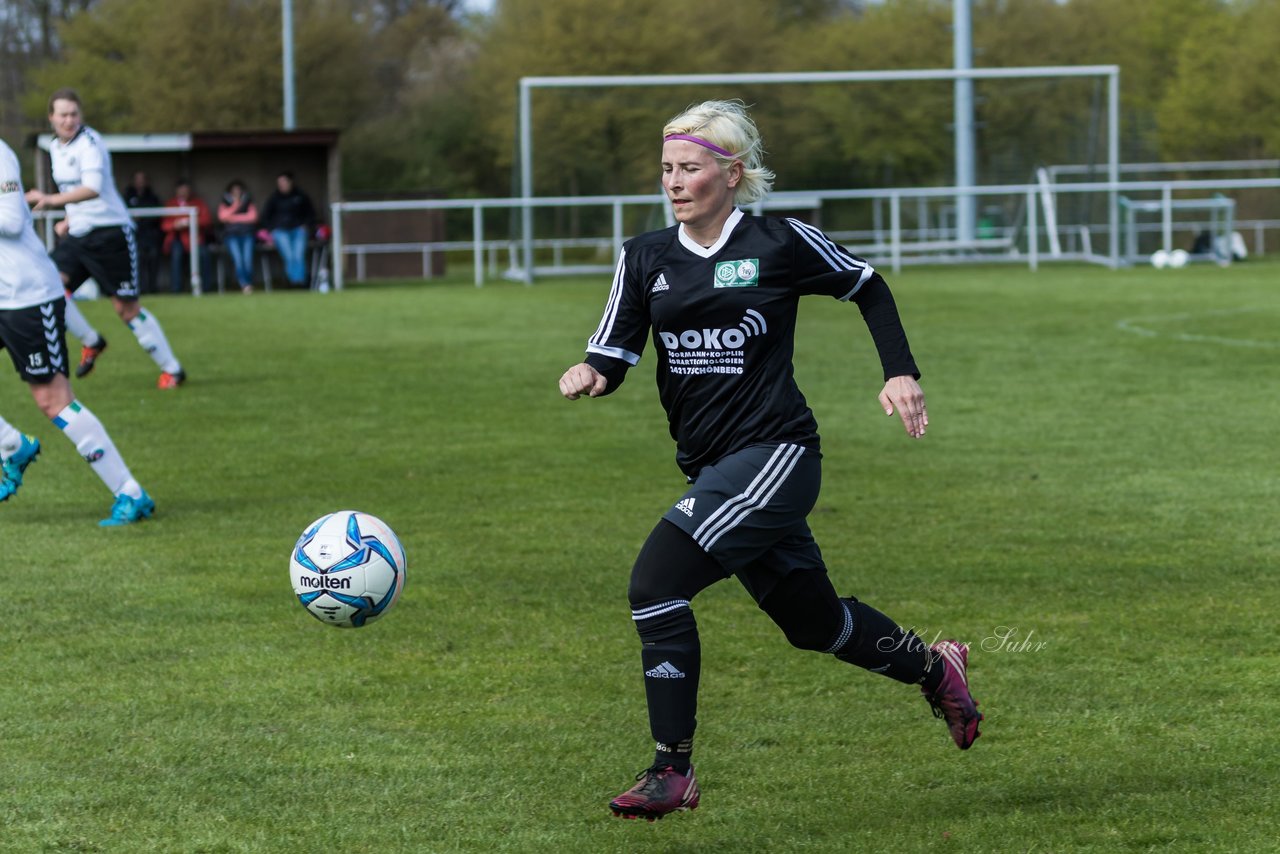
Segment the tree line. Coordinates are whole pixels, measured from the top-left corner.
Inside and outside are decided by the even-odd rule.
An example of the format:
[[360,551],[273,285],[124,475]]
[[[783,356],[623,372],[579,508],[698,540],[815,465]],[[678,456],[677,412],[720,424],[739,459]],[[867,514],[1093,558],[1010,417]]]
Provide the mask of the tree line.
[[[952,65],[951,0],[701,0],[695,16],[683,0],[496,0],[491,15],[468,14],[459,0],[294,0],[297,125],[341,130],[345,191],[433,191],[456,196],[503,196],[513,192],[518,80],[523,76],[948,68]],[[0,130],[14,146],[43,127],[47,94],[62,85],[80,90],[89,123],[103,132],[165,132],[280,128],[282,114],[281,3],[273,0],[0,0]],[[1280,157],[1280,0],[973,0],[975,67],[1105,64],[1121,65],[1122,158],[1127,162]],[[754,105],[781,189],[941,184],[952,182],[952,83],[839,84],[838,85],[574,89],[538,92],[534,98],[535,186],[538,195],[649,192],[657,187],[656,142],[663,121],[694,100],[736,96]],[[1037,164],[1101,162],[1105,157],[1105,87],[1096,80],[979,81],[975,83],[979,182],[1025,181]]]

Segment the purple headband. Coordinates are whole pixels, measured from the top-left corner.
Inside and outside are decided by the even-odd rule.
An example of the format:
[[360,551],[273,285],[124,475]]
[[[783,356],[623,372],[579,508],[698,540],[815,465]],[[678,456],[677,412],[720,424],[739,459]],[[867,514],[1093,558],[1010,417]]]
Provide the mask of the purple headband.
[[735,158],[734,154],[712,143],[707,140],[696,136],[684,134],[672,134],[664,137],[664,142],[674,140],[682,140],[692,142],[726,158]]

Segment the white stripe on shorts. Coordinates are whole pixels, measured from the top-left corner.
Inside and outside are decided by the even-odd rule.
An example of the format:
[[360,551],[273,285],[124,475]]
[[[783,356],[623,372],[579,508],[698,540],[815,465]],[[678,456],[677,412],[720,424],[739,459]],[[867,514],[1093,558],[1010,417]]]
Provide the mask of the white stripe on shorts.
[[803,446],[784,444],[778,447],[768,462],[743,493],[727,501],[708,517],[694,533],[694,540],[707,552],[723,534],[737,526],[751,513],[768,503],[791,472],[804,450]]

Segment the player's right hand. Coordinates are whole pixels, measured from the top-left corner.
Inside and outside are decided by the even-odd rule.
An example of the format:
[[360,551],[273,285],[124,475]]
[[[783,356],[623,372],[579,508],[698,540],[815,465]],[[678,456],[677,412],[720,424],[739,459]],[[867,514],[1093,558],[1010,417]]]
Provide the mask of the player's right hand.
[[607,379],[591,366],[585,363],[580,363],[573,366],[563,374],[559,381],[559,389],[563,396],[570,400],[577,400],[584,392],[590,397],[597,397],[604,393],[607,386]]

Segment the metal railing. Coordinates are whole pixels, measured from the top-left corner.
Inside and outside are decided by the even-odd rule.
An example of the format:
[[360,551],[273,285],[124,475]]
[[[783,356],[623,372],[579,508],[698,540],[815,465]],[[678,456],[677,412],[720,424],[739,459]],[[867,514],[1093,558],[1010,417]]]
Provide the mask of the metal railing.
[[[1158,228],[1167,239],[1180,224],[1174,223],[1174,193],[1209,193],[1235,190],[1280,189],[1280,178],[1240,178],[1166,181],[1090,182],[1049,184],[1021,184],[988,186],[833,190],[773,193],[766,201],[750,207],[755,211],[788,206],[811,207],[815,201],[865,200],[888,204],[889,214],[887,233],[878,233],[872,245],[852,247],[879,263],[887,262],[896,273],[905,264],[935,259],[950,261],[1014,260],[1036,270],[1042,261],[1084,261],[1114,268],[1128,263],[1119,238],[1123,223],[1059,225],[1053,213],[1061,197],[1078,194],[1101,194],[1108,198],[1121,194],[1156,194],[1162,201]],[[482,286],[486,278],[486,259],[511,246],[512,240],[485,239],[484,211],[531,208],[606,207],[611,211],[608,236],[535,240],[537,247],[609,246],[615,259],[629,235],[622,229],[627,206],[668,206],[663,196],[649,195],[431,200],[333,203],[334,288],[342,288],[345,282],[343,258],[387,251],[471,251],[474,285]],[[904,202],[931,199],[952,200],[959,195],[994,198],[1009,197],[1020,200],[1021,220],[989,237],[960,242],[951,235],[922,239],[924,229],[911,229],[904,224]],[[343,216],[362,212],[411,210],[471,211],[471,240],[401,244],[348,246],[343,241]],[[538,275],[609,272],[613,265],[536,265],[530,268],[527,262],[509,267],[506,276],[532,282]],[[1056,238],[1060,232],[1079,236],[1081,247],[1074,251],[1063,250]],[[1092,249],[1093,237],[1104,239],[1110,250],[1102,254]],[[1040,244],[1051,232],[1054,238],[1045,252]],[[1263,225],[1258,225],[1257,243],[1261,247]],[[1053,223],[1047,230],[1041,221]]]
[[[198,209],[191,206],[177,206],[175,207],[154,207],[129,209],[129,213],[132,218],[157,218],[186,215],[188,219],[189,246],[195,247],[199,245]],[[52,251],[56,241],[55,229],[57,221],[65,219],[65,211],[59,210],[33,212],[33,216],[43,225],[43,239],[47,250]],[[203,284],[200,270],[198,253],[192,250],[188,255],[192,294],[197,297],[203,295]]]
[[[484,238],[483,216],[486,211],[520,209],[525,207],[548,208],[603,206],[610,208],[611,235],[609,240],[616,256],[628,236],[623,231],[623,208],[629,205],[665,205],[665,200],[657,194],[638,195],[578,197],[549,197],[527,200],[512,198],[351,202],[338,202],[331,205],[334,264],[334,288],[340,290],[345,284],[343,260],[348,252],[344,243],[343,216],[348,213],[424,210],[469,210],[471,214],[471,240],[449,244],[459,248],[470,247],[472,252],[475,284],[480,287],[484,282],[484,255],[488,245]],[[371,245],[367,244],[358,252],[367,254]],[[530,282],[533,276],[525,275]]]

